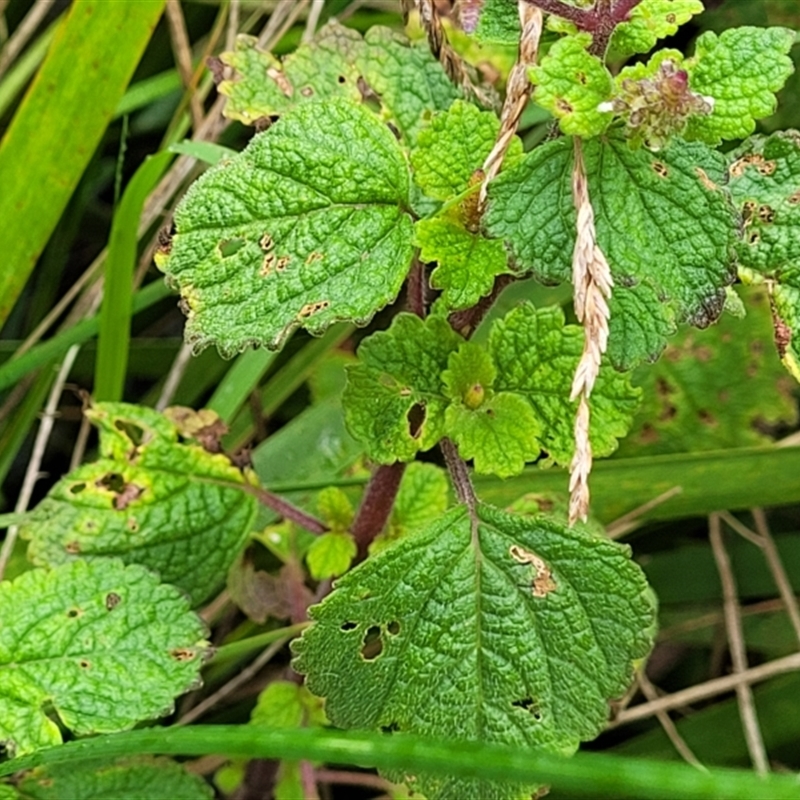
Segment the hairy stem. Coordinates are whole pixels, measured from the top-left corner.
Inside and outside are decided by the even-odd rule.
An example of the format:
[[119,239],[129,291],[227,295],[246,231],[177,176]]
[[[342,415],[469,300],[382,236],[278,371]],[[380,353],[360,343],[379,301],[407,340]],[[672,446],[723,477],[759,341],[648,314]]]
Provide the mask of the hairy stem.
[[396,462],[391,465],[381,465],[374,472],[367,486],[351,530],[357,545],[356,564],[366,557],[369,546],[383,529],[388,521],[406,466],[404,462]]
[[413,262],[409,273],[407,285],[407,304],[410,311],[423,319],[427,314],[427,278],[425,266],[416,255]]
[[316,518],[295,506],[283,498],[276,494],[260,487],[246,485],[242,489],[257,498],[263,504],[285,518],[316,534],[321,534],[329,530],[325,524]]
[[477,500],[473,486],[470,479],[466,463],[462,460],[454,443],[448,438],[443,438],[439,444],[459,501],[467,505],[471,515],[474,519]]

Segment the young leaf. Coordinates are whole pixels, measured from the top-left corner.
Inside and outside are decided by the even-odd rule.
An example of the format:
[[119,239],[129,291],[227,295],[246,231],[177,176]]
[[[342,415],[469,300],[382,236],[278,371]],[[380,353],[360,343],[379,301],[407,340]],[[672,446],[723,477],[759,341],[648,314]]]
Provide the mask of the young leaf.
[[796,379],[800,381],[800,340],[794,335],[800,328],[800,278],[797,267],[800,256],[800,135],[792,131],[776,133],[768,137],[758,136],[750,138],[729,155],[730,192],[743,221],[737,250],[742,278],[749,281],[768,279],[772,284],[775,320],[775,338],[782,361]]
[[224,112],[225,116],[252,125],[259,119],[281,114],[299,104],[334,97],[343,97],[358,103],[362,98],[358,85],[359,72],[355,65],[356,55],[365,47],[359,32],[331,21],[320,30],[311,42],[303,43],[282,62],[269,53],[258,50],[256,37],[238,35],[234,52],[223,53],[219,59],[235,71],[232,79],[222,81],[218,88],[219,94],[229,97]]
[[465,342],[449,359],[448,368],[442,375],[446,393],[453,401],[446,411],[445,420],[448,432],[455,442],[463,459],[474,459],[475,472],[506,477],[521,472],[526,462],[534,460],[540,452],[539,438],[541,427],[529,404],[522,397],[507,393],[496,394],[493,389],[497,372],[487,351],[471,342]]
[[173,583],[189,594],[195,606],[217,590],[249,534],[257,509],[256,500],[239,489],[246,480],[224,455],[209,453],[196,444],[180,443],[176,426],[153,409],[125,404],[99,403],[86,411],[86,415],[100,430],[100,460],[80,467],[57,482],[20,530],[22,536],[31,540],[28,556],[36,564],[51,566],[78,559],[89,560],[103,556],[117,556],[127,563],[139,563],[159,573],[164,582]]
[[[575,325],[565,326],[563,312],[556,306],[536,310],[531,304],[523,304],[493,325],[490,336],[490,352],[499,371],[495,389],[502,392],[511,392],[525,399],[531,406],[538,421],[540,445],[556,463],[567,465],[572,457],[574,449],[573,419],[575,406],[569,399],[572,380],[583,349],[583,329]],[[642,394],[630,384],[629,378],[604,365],[601,369],[591,395],[591,418],[590,439],[594,455],[598,457],[609,455],[616,449],[618,440],[627,434]]]
[[210,786],[198,775],[189,772],[181,765],[167,758],[151,758],[142,757],[109,763],[88,762],[80,766],[72,764],[60,764],[37,768],[25,774],[17,784],[24,800],[98,800],[103,797],[118,800],[197,800],[211,800],[214,794]]
[[240,155],[206,172],[189,190],[174,214],[176,231],[169,255],[160,262],[170,282],[180,289],[187,312],[186,338],[197,350],[213,342],[227,357],[254,343],[279,348],[293,330],[301,326],[319,335],[333,322],[346,319],[364,324],[379,309],[395,298],[406,275],[413,254],[411,218],[404,211],[409,192],[408,167],[394,135],[368,110],[345,100],[336,99],[297,107],[252,141]]
[[306,553],[306,560],[312,579],[321,580],[340,575],[346,572],[357,552],[357,546],[352,536],[345,532],[328,532],[317,537],[311,544]]
[[795,32],[787,28],[766,28],[743,27],[725,30],[720,36],[708,30],[698,38],[693,58],[686,62],[692,91],[714,98],[714,108],[711,115],[691,118],[687,132],[687,138],[700,140],[715,146],[723,140],[743,138],[753,133],[756,120],[768,116],[774,112],[777,103],[774,93],[781,89],[789,75],[794,71],[793,63],[788,54],[795,41]]
[[518,44],[521,33],[518,8],[505,0],[483,0],[474,34],[478,42],[492,42],[508,44]]
[[[703,145],[676,141],[656,155],[643,150],[632,151],[625,140],[609,136],[584,143],[584,155],[599,244],[609,260],[615,284],[611,301],[609,357],[616,368],[628,369],[644,359],[656,359],[679,320],[703,327],[714,321],[722,310],[726,287],[735,277],[731,254],[736,227],[733,212],[721,188],[726,178],[724,158]],[[571,195],[573,143],[567,138],[537,147],[519,164],[503,172],[489,187],[490,202],[484,220],[488,234],[506,240],[517,268],[533,270],[537,278],[549,284],[570,279],[575,235],[575,212]]]
[[674,35],[680,26],[689,21],[692,16],[704,12],[703,3],[699,0],[643,0],[630,11],[629,19],[616,27],[611,39],[611,47],[615,54],[625,57],[640,53],[646,53],[654,47],[659,39]]
[[550,111],[559,121],[563,133],[587,137],[596,136],[603,132],[613,118],[613,113],[601,111],[597,108],[613,94],[613,80],[610,73],[599,58],[588,53],[586,48],[592,43],[591,34],[581,33],[560,38],[551,48],[540,64],[530,70],[530,78],[535,85],[534,98],[537,104]]
[[[469,186],[475,172],[479,170],[494,146],[499,128],[499,120],[494,113],[480,110],[473,105],[461,100],[456,100],[447,111],[435,115],[419,133],[415,147],[411,150],[411,162],[414,172],[415,180],[427,195],[438,200],[447,200],[465,191]],[[506,164],[513,164],[522,156],[522,143],[514,136],[506,157]]]
[[[314,623],[295,644],[295,669],[306,675],[311,692],[326,698],[326,710],[333,724],[346,728],[374,728],[472,740],[494,741],[570,754],[582,740],[594,737],[607,721],[609,699],[623,694],[631,678],[633,661],[645,656],[651,646],[655,615],[654,603],[640,569],[629,559],[629,550],[579,527],[571,529],[549,517],[522,518],[480,504],[476,526],[462,505],[452,510],[432,526],[376,555],[339,580],[336,590],[310,612]],[[471,797],[513,799],[536,787],[512,787],[419,774],[404,778],[431,800]],[[360,692],[350,693],[338,676],[348,674]]]
[[430,317],[424,321],[414,315],[402,313],[396,316],[389,330],[372,335],[361,344],[358,353],[360,363],[348,369],[348,381],[343,397],[346,422],[352,434],[367,445],[369,457],[379,462],[388,464],[397,460],[410,461],[419,450],[424,451],[435,445],[444,435],[444,410],[449,400],[443,396],[441,375],[447,366],[447,359],[462,340],[441,317]]
[[64,725],[78,735],[122,730],[133,726],[136,722],[170,713],[173,698],[197,683],[205,647],[203,622],[189,610],[188,602],[176,588],[159,582],[153,574],[136,565],[126,566],[116,559],[76,561],[48,570],[28,571],[11,583],[0,583],[0,602],[4,621],[0,629],[0,738],[13,752],[24,753],[62,741],[58,726],[45,713],[50,706]]
[[445,110],[463,94],[447,76],[441,65],[431,54],[427,42],[410,43],[406,37],[388,28],[376,26],[370,29],[365,36],[366,47],[357,61],[357,66],[367,84],[380,99],[385,115],[394,123],[405,144],[413,146],[420,131],[435,112]]
[[670,344],[657,364],[639,368],[634,381],[644,389],[644,402],[630,434],[620,447],[625,455],[653,455],[663,453],[747,447],[769,444],[768,430],[778,425],[793,425],[797,418],[797,405],[791,394],[792,382],[781,366],[772,344],[773,328],[767,292],[762,287],[747,294],[747,316],[739,320],[725,313],[716,324],[705,331],[685,330]]
[[437,264],[430,276],[430,283],[433,288],[443,290],[437,301],[437,310],[442,309],[446,312],[471,307],[491,292],[496,276],[510,272],[506,252],[502,242],[485,238],[479,234],[468,231],[462,225],[447,218],[420,219],[415,226],[415,243],[420,249],[420,259],[424,262]]

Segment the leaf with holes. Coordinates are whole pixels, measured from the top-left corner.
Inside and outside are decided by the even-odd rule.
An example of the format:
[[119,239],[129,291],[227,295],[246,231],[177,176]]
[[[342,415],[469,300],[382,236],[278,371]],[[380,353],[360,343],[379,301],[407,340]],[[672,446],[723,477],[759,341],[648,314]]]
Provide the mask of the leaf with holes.
[[414,145],[421,130],[434,113],[448,109],[455,100],[462,96],[462,92],[450,81],[439,62],[432,56],[427,43],[423,41],[411,43],[404,35],[385,27],[376,26],[367,31],[364,39],[366,46],[361,52],[356,65],[367,85],[379,97],[384,116],[396,127],[403,142],[407,145]]
[[430,317],[424,321],[414,315],[402,313],[397,315],[388,331],[376,333],[362,342],[358,352],[359,364],[349,368],[346,388],[343,397],[346,423],[352,435],[364,443],[371,458],[385,464],[412,460],[417,452],[431,449],[444,435],[444,411],[449,401],[443,395],[441,375],[447,366],[447,359],[462,340],[442,317]]
[[[645,359],[655,360],[680,320],[703,328],[715,320],[722,310],[726,286],[736,278],[732,255],[737,224],[723,187],[727,179],[724,158],[700,143],[689,144],[678,139],[658,154],[630,149],[625,140],[610,136],[584,142],[584,156],[599,245],[608,259],[615,284],[611,301],[609,356],[615,367],[626,370]],[[543,145],[528,154],[520,164],[505,171],[488,187],[490,200],[484,222],[488,234],[507,241],[516,268],[530,270],[546,284],[570,280],[576,216],[571,194],[574,143],[568,138]]]
[[797,266],[800,261],[800,134],[793,131],[775,133],[769,137],[754,136],[728,155],[729,188],[742,221],[742,225],[737,250],[741,277],[748,282],[767,280],[773,286],[775,338],[783,362],[796,379],[800,380],[800,340],[794,332],[800,330],[800,275]]
[[21,528],[21,535],[31,540],[28,555],[35,564],[51,566],[78,559],[89,560],[104,556],[117,556],[127,563],[139,563],[159,573],[162,579],[186,591],[196,606],[220,587],[225,575],[246,541],[256,514],[256,501],[242,491],[246,478],[224,455],[210,453],[194,443],[180,442],[176,426],[160,413],[144,407],[118,403],[99,403],[86,411],[87,416],[100,430],[100,460],[79,467],[56,484]]
[[[455,507],[430,527],[377,554],[339,580],[333,593],[310,611],[314,623],[294,644],[296,669],[306,675],[309,689],[326,700],[326,711],[333,724],[345,728],[376,728],[467,740],[502,742],[520,748],[541,748],[554,753],[573,753],[580,741],[595,737],[608,719],[608,700],[624,693],[632,677],[632,661],[644,657],[651,647],[655,618],[654,603],[641,570],[629,558],[629,549],[578,526],[572,530],[553,518],[516,516],[479,504],[475,525],[464,506]],[[510,787],[473,780],[417,774],[395,775],[432,800],[460,800],[467,797],[507,800],[532,792],[536,787]]]
[[629,13],[629,19],[616,26],[611,39],[611,47],[615,54],[625,57],[640,53],[646,53],[652,49],[659,40],[675,34],[679,27],[704,10],[702,0],[643,0]]
[[754,288],[746,296],[747,316],[739,320],[725,313],[717,324],[704,331],[687,329],[672,341],[657,364],[639,368],[633,380],[644,389],[644,400],[629,437],[621,444],[622,453],[627,456],[758,446],[771,443],[769,432],[795,424],[797,417],[797,407],[792,395],[793,382],[782,368],[773,345],[773,327],[768,295],[763,287]]
[[612,113],[599,110],[600,104],[610,99],[613,93],[613,78],[601,60],[587,51],[592,39],[591,34],[581,33],[560,38],[537,66],[530,69],[530,79],[535,84],[534,97],[537,104],[551,112],[558,119],[562,131],[567,134],[590,137],[598,135],[605,130],[613,117]]
[[156,577],[141,566],[125,566],[117,559],[99,559],[93,562],[76,561],[47,570],[33,569],[11,582],[0,583],[0,606],[3,610],[3,623],[0,627],[0,741],[19,754],[62,742],[59,727],[48,714],[49,708],[76,736],[128,729],[139,721],[168,714],[172,710],[173,698],[199,683],[199,672],[206,647],[203,622],[190,610],[187,600],[175,587],[159,583]]
[[715,146],[724,140],[743,138],[753,133],[756,120],[771,115],[775,110],[777,103],[774,93],[781,89],[794,70],[792,59],[787,55],[795,42],[795,32],[787,28],[760,28],[745,26],[724,31],[720,36],[709,30],[698,38],[693,58],[686,61],[692,91],[714,98],[714,108],[711,115],[694,117],[689,122],[687,138],[700,140]]
[[140,757],[135,759],[126,759],[111,763],[57,764],[37,768],[25,774],[17,784],[23,800],[97,800],[104,798],[147,800],[211,800],[214,795],[210,786],[198,775],[189,772],[181,765],[169,759]]
[[298,326],[318,336],[335,321],[350,320],[364,325],[376,311],[396,298],[413,256],[413,226],[406,209],[409,192],[408,166],[394,135],[368,110],[348,101],[338,99],[299,106],[253,140],[240,155],[207,171],[192,185],[175,212],[175,232],[169,254],[158,259],[170,283],[179,288],[187,315],[185,338],[198,350],[212,343],[227,357],[255,343],[278,349]]
[[244,35],[237,36],[235,51],[221,54],[220,60],[235,71],[232,78],[221,81],[218,88],[219,94],[228,98],[224,111],[225,116],[249,124],[283,113],[299,104],[334,97],[343,97],[359,103],[361,95],[358,85],[359,72],[355,65],[355,57],[365,46],[359,33],[332,21],[325,25],[310,42],[302,44],[282,61],[259,49],[255,37]]
[[[576,407],[569,399],[572,380],[583,349],[583,329],[575,325],[565,325],[563,312],[556,306],[538,309],[526,303],[513,310],[492,326],[489,349],[497,369],[498,377],[494,384],[495,391],[514,394],[525,399],[532,409],[540,427],[539,444],[556,463],[565,465],[570,462],[574,449],[573,421]],[[610,455],[617,447],[617,441],[627,435],[642,394],[631,386],[629,378],[604,364],[601,368],[591,395],[591,415],[590,440],[594,456],[599,457]]]

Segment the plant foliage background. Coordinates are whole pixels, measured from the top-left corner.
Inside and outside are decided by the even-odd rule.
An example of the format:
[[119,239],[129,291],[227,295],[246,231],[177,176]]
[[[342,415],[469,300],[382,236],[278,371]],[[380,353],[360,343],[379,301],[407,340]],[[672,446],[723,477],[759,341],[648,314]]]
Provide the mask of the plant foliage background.
[[[788,0],[648,0],[612,35],[604,64],[579,24],[588,3],[575,2],[572,21],[549,19],[530,78],[536,87],[482,210],[477,201],[483,167],[501,127],[495,110],[517,53],[518,5],[500,0],[433,3],[456,54],[471,65],[476,96],[452,80],[431,53],[419,13],[405,25],[397,2],[217,0],[0,2],[0,435],[0,690],[0,798],[349,797],[520,798],[550,787],[551,796],[797,797],[800,789],[789,776],[759,783],[753,772],[798,772],[800,453],[797,449],[799,128],[796,32],[800,13]],[[597,239],[614,277],[607,350],[591,394],[592,502],[589,520],[568,526],[568,472],[575,455],[571,385],[585,346],[570,287],[576,216],[572,191],[578,151],[584,165]]]

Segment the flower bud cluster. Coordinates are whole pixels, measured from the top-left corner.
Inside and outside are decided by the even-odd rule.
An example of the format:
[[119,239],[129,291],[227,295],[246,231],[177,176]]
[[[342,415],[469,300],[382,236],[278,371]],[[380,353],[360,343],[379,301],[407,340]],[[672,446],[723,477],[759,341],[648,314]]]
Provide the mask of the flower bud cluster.
[[621,81],[620,94],[611,101],[601,104],[600,111],[614,111],[626,121],[629,137],[637,144],[643,144],[651,150],[661,150],[671,137],[680,134],[685,128],[690,117],[694,115],[707,115],[713,112],[714,99],[692,92],[689,87],[689,77],[687,71],[681,68],[671,59],[665,59],[653,76],[637,79],[628,78]]

